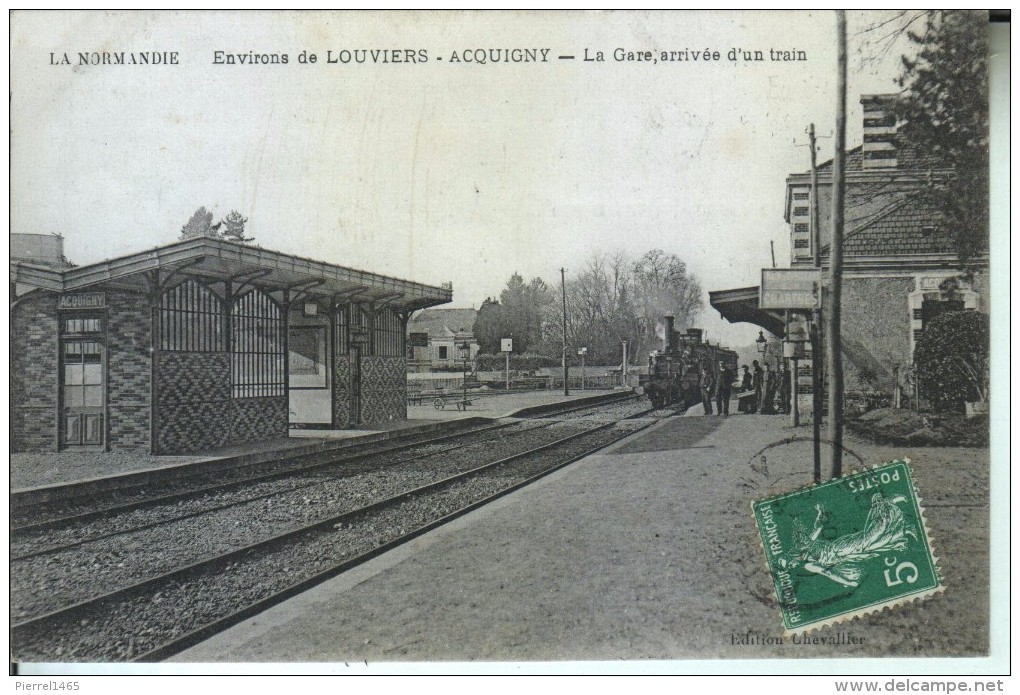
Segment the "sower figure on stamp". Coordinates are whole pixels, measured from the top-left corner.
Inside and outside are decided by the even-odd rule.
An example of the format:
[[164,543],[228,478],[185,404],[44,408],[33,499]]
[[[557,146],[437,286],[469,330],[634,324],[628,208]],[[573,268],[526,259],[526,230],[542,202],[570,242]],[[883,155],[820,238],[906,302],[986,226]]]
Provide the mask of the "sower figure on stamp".
[[729,412],[729,403],[732,389],[733,375],[726,367],[724,363],[720,361],[719,368],[719,377],[716,386],[716,405],[718,414],[728,416]]

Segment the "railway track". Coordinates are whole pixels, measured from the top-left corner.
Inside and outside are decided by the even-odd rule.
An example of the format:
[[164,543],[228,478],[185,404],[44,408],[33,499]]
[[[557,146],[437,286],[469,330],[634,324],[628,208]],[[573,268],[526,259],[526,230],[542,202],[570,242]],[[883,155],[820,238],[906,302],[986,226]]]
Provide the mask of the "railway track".
[[248,534],[267,523],[287,523],[292,518],[303,518],[326,502],[335,505],[355,503],[359,494],[378,494],[377,488],[400,486],[406,477],[441,475],[468,463],[487,452],[511,453],[528,447],[530,441],[556,438],[554,433],[540,432],[556,424],[552,422],[506,424],[488,429],[481,438],[476,431],[438,447],[434,444],[400,447],[337,462],[318,463],[265,476],[191,492],[175,493],[96,512],[22,528],[11,534],[12,576],[27,575],[26,582],[36,584],[54,555],[64,565],[77,559],[68,552],[80,548],[82,556],[76,566],[91,562],[94,555],[122,556],[125,547],[136,547],[144,553],[146,544],[159,544],[161,537],[135,540],[137,533],[157,528],[188,535],[206,523],[216,523],[217,517],[247,515],[257,520],[244,526]]
[[[432,453],[350,476],[335,477],[197,513],[44,552],[36,552],[12,563],[12,598],[30,593],[44,601],[15,601],[13,605],[12,651],[18,661],[154,660],[165,657],[334,575],[645,427],[653,421],[634,419],[652,411],[630,414],[631,420],[604,423],[560,421],[490,429],[510,434],[513,446],[495,451],[492,442],[456,443]],[[318,504],[359,475],[375,488],[359,504],[359,492],[329,504]],[[83,580],[84,589],[65,586],[69,568]],[[234,513],[239,533],[220,533]],[[39,586],[48,571],[61,578],[54,586]],[[445,456],[451,465],[430,467],[427,460]],[[384,473],[403,468],[401,474],[388,481]],[[298,514],[303,499],[309,513]],[[209,521],[218,514],[222,516],[217,525]],[[579,412],[593,409],[589,406],[570,410]],[[409,451],[419,445],[396,447]]]
[[489,436],[495,431],[508,427],[510,423],[497,423],[382,447],[370,446],[353,451],[346,449],[295,455],[284,455],[276,460],[242,464],[213,472],[199,472],[153,484],[136,485],[114,489],[102,494],[76,494],[73,489],[58,499],[30,506],[18,503],[17,496],[12,502],[11,532],[17,534],[43,530],[69,523],[77,523],[159,503],[167,503],[193,496],[201,495],[334,465],[348,465],[395,452],[421,450],[457,439]]
[[[38,547],[36,536],[63,526],[73,528],[90,520],[111,516],[135,509],[143,509],[180,500],[193,499],[244,486],[339,464],[348,466],[394,452],[431,453],[426,447],[441,445],[454,448],[465,445],[478,436],[486,437],[499,430],[511,427],[511,423],[496,423],[431,437],[415,438],[388,446],[373,445],[307,454],[285,455],[276,460],[242,464],[212,472],[197,472],[154,484],[150,483],[123,487],[103,493],[76,493],[73,487],[57,499],[47,502],[21,503],[17,494],[12,498],[11,529],[16,545],[19,537],[32,544],[34,553],[47,552],[48,546]],[[545,420],[577,412],[593,412],[620,402],[614,401],[607,404],[584,405],[558,409],[542,416]],[[14,557],[25,554],[14,550]],[[459,444],[445,444],[456,439]]]

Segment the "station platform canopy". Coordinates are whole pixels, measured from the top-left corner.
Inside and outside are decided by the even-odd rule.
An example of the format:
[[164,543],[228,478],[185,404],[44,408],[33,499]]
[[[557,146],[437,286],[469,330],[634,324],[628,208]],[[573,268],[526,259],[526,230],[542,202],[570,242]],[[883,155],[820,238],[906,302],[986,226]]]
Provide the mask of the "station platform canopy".
[[761,309],[759,305],[760,290],[758,286],[743,288],[709,292],[710,303],[712,307],[718,311],[722,317],[732,323],[750,323],[766,330],[778,338],[783,338],[785,334],[785,318],[780,311]]
[[408,312],[450,302],[453,290],[448,286],[433,286],[295,256],[244,244],[210,237],[197,237],[165,245],[146,251],[77,267],[61,268],[21,261],[11,261],[10,278],[19,296],[32,289],[66,292],[81,291],[96,285],[146,293],[190,278],[206,281],[234,282],[239,285],[256,286],[270,292],[291,291],[306,296],[330,297],[342,302],[384,304],[399,312]]

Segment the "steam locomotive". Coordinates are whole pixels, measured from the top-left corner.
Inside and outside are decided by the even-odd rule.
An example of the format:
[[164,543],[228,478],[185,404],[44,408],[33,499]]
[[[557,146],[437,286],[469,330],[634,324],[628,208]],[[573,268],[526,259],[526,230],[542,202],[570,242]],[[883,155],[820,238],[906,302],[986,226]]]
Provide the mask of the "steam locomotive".
[[699,381],[699,369],[711,370],[718,377],[721,362],[735,379],[739,359],[736,352],[717,345],[713,346],[702,340],[703,329],[690,328],[684,334],[674,330],[674,316],[664,316],[664,326],[663,349],[650,354],[648,376],[643,386],[653,408],[674,407],[682,413],[701,400]]

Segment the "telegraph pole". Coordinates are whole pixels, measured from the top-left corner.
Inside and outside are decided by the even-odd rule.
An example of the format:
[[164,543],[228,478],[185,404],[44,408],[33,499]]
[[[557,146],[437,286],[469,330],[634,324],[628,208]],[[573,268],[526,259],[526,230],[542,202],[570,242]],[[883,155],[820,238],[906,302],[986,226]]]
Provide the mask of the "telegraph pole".
[[[809,322],[809,338],[812,354],[811,361],[813,453],[813,464],[814,480],[816,484],[821,482],[821,422],[824,405],[824,389],[822,331],[822,309],[818,308],[810,311]],[[810,219],[810,240],[814,268],[821,268],[821,259],[820,255],[821,243],[819,215],[818,180],[817,154],[818,150],[815,126],[812,122],[807,130],[809,137],[809,145],[811,152],[811,183],[809,193]],[[819,286],[819,293],[824,291]]]
[[568,384],[569,372],[567,360],[567,349],[566,306],[565,275],[565,269],[561,267],[562,301],[562,352],[564,385],[564,395],[569,397],[569,388]]
[[[817,485],[821,481],[821,422],[823,406],[823,388],[821,344],[819,330],[822,319],[822,309],[814,309],[812,315],[810,333],[812,356],[813,461],[814,481]],[[810,197],[811,215],[810,220],[814,267],[821,268],[818,193],[817,150],[814,124],[810,123],[809,133],[811,154],[811,182]]]
[[830,305],[827,318],[826,343],[829,380],[829,416],[828,431],[832,451],[831,468],[831,478],[837,478],[842,475],[843,406],[843,384],[840,317],[841,312],[842,248],[844,225],[846,106],[847,83],[846,28],[845,11],[837,10],[837,107],[833,167],[832,234],[830,249]]

